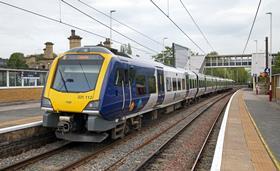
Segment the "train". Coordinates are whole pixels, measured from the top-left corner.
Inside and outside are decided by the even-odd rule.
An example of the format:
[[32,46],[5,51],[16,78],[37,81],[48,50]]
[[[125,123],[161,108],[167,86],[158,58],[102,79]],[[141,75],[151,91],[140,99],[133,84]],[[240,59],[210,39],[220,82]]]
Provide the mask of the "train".
[[147,116],[152,119],[156,118],[159,112],[171,112],[181,107],[187,103],[194,101],[205,95],[231,89],[234,84],[233,80],[220,78],[201,74],[196,72],[180,68],[171,67],[152,60],[148,61],[141,58],[122,53],[114,49],[101,46],[86,46],[71,49],[55,58],[48,73],[47,80],[42,94],[41,105],[41,109],[45,111],[43,115],[43,126],[55,129],[56,138],[72,141],[85,142],[101,142],[109,137],[113,139],[123,138],[130,130],[137,130],[141,129],[142,121],[142,117]]

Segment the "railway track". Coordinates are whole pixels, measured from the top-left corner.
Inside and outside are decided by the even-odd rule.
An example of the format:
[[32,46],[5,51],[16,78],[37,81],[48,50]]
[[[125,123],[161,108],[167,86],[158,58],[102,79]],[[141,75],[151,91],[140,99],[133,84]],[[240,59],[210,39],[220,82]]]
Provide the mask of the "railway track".
[[[156,134],[150,139],[144,142],[131,150],[125,155],[121,157],[113,163],[102,170],[139,170],[143,169],[146,164],[155,156],[168,144],[179,135],[180,132],[182,131],[198,117],[206,111],[212,106],[226,96],[227,96],[232,93],[225,93],[227,94],[220,95],[202,106],[197,107],[191,114],[183,118],[179,121],[174,123],[163,130],[160,133]],[[127,160],[135,153],[136,153],[141,150],[145,150],[144,148],[154,143],[159,139],[165,134],[168,134],[170,130],[175,128],[175,127],[181,123],[181,127],[174,132],[173,135],[166,138],[162,144],[162,142],[157,144],[157,148],[154,148],[154,150],[149,152],[150,153],[148,156],[144,156],[141,160],[140,162],[139,160],[130,168],[125,168],[120,169],[121,166],[126,163]],[[69,170],[78,169],[79,167],[88,163],[92,160],[96,159],[99,155],[100,154],[105,152],[105,151],[110,149],[116,145],[114,143],[109,146],[101,149],[96,153],[89,155],[62,168],[59,170]],[[208,137],[210,133],[208,133],[208,135],[204,142],[206,142]],[[213,127],[212,125],[211,130]]]
[[[142,168],[147,163],[163,148],[170,142],[186,127],[190,124],[205,111],[213,105],[218,101],[228,95],[230,93],[225,93],[210,98],[203,101],[189,108],[185,113],[190,113],[185,115],[179,120],[170,125],[159,132],[155,134],[150,138],[129,151],[124,156],[120,157],[112,163],[107,165],[103,170],[117,170],[124,164],[125,164],[127,159],[136,152],[143,150],[148,146],[156,141],[173,129],[179,124],[185,123],[185,125],[178,129],[176,134],[166,139],[163,144],[159,142],[158,146],[150,155],[146,156],[139,161],[128,170],[138,170]],[[80,158],[77,160],[70,162],[55,170],[70,170],[77,169],[87,164],[91,161],[96,159],[106,152],[123,144],[128,143],[132,139],[138,134],[142,132],[149,132],[149,129],[153,128],[153,126],[148,127],[144,127],[141,131],[132,133],[122,139],[117,140],[105,145],[98,148],[93,152]],[[33,157],[24,160],[4,168],[0,168],[0,170],[17,170],[27,168],[31,165],[38,162],[62,152],[72,148],[75,143],[67,142],[61,146],[42,154],[36,155]]]
[[0,170],[8,170],[6,171],[14,170],[18,170],[23,169],[28,166],[39,161],[47,158],[53,155],[57,154],[70,148],[74,146],[74,143],[70,142],[65,142],[60,146],[50,150],[44,153],[39,154],[34,156],[18,162],[6,167],[2,168],[0,168]]

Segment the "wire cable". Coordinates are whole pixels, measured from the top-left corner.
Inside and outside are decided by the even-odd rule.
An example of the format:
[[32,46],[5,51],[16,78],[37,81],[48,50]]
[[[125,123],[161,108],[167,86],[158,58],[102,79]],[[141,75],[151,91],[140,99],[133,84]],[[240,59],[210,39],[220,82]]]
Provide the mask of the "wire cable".
[[[76,29],[87,33],[90,34],[94,35],[101,38],[108,38],[106,37],[101,35],[88,30],[82,28],[65,22],[59,20],[43,15],[36,12],[31,11],[14,5],[1,1],[0,2],[0,3],[11,7],[28,13],[32,14],[45,19],[62,24],[63,25],[65,25]],[[132,46],[130,46],[134,49],[150,54],[153,54],[149,52],[139,48]],[[115,40],[110,40],[116,43],[121,44],[121,45],[125,43],[122,43],[122,42]]]
[[175,26],[189,39],[199,50],[205,54],[206,54],[205,52],[193,39],[180,28],[167,14],[154,2],[152,1],[154,0],[150,0],[155,7],[159,9],[157,10],[161,10],[159,11],[162,12]]
[[247,48],[249,40],[250,40],[251,34],[256,20],[258,13],[262,0],[260,0],[258,5],[257,10],[255,14],[253,22],[251,26],[251,27],[247,40],[245,44],[245,46],[243,50],[243,53],[241,54],[244,54]]
[[190,12],[189,11],[186,7],[184,3],[183,4],[182,0],[180,0],[180,4],[181,3],[183,7],[186,11],[190,17],[193,22],[194,23],[201,34],[206,41],[209,46],[211,47],[212,51],[215,51],[213,47],[209,41],[206,36],[201,29],[197,23],[194,19]]
[[[157,44],[160,44],[158,45],[162,46],[162,43],[158,41],[143,33],[128,25],[112,17],[111,17],[113,21],[114,21],[130,29],[143,36]],[[92,7],[94,6],[89,5],[86,3],[80,0],[78,0],[79,2],[88,7],[98,12],[99,13],[100,13],[109,18],[110,18],[110,15],[107,14],[101,11],[96,8]]]
[[158,53],[158,52],[144,45],[133,39],[118,31],[105,24],[99,20],[98,20],[90,15],[84,12],[78,8],[69,3],[64,0],[60,0],[64,3],[70,7],[74,9],[84,15],[88,17],[102,25],[110,29],[116,33],[135,43],[142,47],[146,48],[147,49],[156,53]]

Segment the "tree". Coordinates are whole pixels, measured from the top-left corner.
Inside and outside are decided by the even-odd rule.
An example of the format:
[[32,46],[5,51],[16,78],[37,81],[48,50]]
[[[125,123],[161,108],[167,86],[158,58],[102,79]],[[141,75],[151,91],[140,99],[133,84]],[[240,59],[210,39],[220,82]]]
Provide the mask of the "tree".
[[218,55],[218,52],[214,51],[211,52],[206,55],[209,56],[213,56]]
[[279,51],[274,61],[274,66],[272,66],[272,74],[279,74],[280,72],[280,53]]
[[248,71],[244,68],[208,68],[205,70],[205,74],[208,75],[210,75],[218,77],[231,79],[238,83],[247,83],[250,78],[250,75]]
[[166,46],[165,49],[165,50],[158,54],[154,56],[151,57],[154,59],[156,60],[154,61],[160,62],[166,65],[173,66],[174,66],[174,64],[173,51],[171,47]]
[[7,60],[7,65],[9,68],[13,68],[17,69],[22,68],[28,68],[28,66],[25,61],[24,56],[24,54],[22,53],[17,52],[12,54],[11,55],[8,61]]

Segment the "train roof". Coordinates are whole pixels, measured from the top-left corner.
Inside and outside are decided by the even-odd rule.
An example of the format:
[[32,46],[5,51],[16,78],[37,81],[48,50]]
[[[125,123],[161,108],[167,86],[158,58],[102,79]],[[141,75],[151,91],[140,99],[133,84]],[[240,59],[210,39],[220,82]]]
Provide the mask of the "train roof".
[[135,56],[130,55],[120,52],[116,49],[111,48],[100,45],[94,46],[89,45],[91,46],[87,46],[70,49],[70,50],[66,52],[97,52],[109,54],[113,55],[113,58],[117,58],[122,61],[131,62],[139,66],[146,67],[152,67],[161,68],[165,70],[170,72],[183,73],[187,73],[190,75],[198,75],[199,78],[204,77],[209,79],[210,78],[220,80],[229,81],[234,82],[234,81],[230,79],[226,79],[208,75],[205,75],[194,71],[188,70],[181,68],[177,68],[165,65],[159,62],[153,61],[155,60],[149,59],[143,60],[142,58]]

